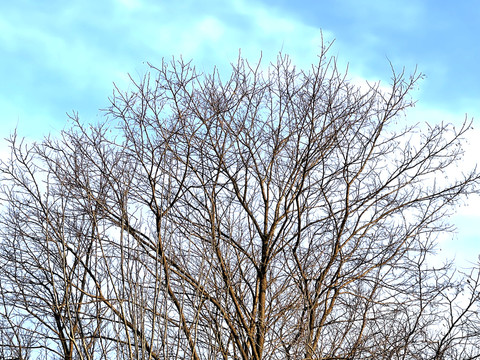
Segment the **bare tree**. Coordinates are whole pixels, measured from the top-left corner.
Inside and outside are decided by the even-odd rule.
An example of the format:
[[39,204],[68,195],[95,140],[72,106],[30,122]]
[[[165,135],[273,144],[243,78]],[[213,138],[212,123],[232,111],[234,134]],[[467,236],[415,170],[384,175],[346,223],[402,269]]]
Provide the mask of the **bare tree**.
[[307,71],[298,71],[283,54],[267,68],[239,59],[227,81],[222,81],[217,70],[209,75],[198,74],[190,64],[175,60],[154,68],[140,81],[132,81],[133,90],[124,92],[116,88],[103,123],[84,126],[74,114],[73,125],[59,136],[28,147],[11,137],[12,158],[2,164],[1,277],[0,342],[6,356],[81,359],[446,359],[479,357],[478,296],[480,287],[478,269],[459,277],[448,264],[438,268],[428,262],[438,235],[452,229],[445,220],[465,195],[478,191],[479,176],[475,170],[447,181],[444,176],[462,155],[462,141],[471,124],[466,121],[459,130],[449,125],[411,126],[401,117],[413,103],[408,94],[421,76],[393,72],[388,91],[376,84],[354,85],[338,69],[334,58],[329,58],[324,47],[317,64]]

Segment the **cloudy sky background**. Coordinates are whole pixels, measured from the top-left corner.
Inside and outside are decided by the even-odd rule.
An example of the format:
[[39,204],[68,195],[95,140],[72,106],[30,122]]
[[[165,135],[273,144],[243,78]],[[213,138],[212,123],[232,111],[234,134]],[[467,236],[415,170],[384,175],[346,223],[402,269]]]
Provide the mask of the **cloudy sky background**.
[[[398,71],[405,67],[407,72],[413,72],[416,67],[427,76],[413,96],[420,101],[408,115],[409,122],[446,122],[461,123],[467,115],[476,118],[464,162],[467,167],[476,165],[480,147],[480,3],[476,0],[449,1],[439,0],[317,0],[244,0],[164,1],[142,0],[80,0],[76,1],[44,0],[0,1],[0,140],[0,155],[6,155],[5,138],[17,128],[19,134],[35,141],[50,133],[55,134],[67,125],[67,112],[78,111],[83,122],[94,121],[103,114],[98,110],[107,106],[114,82],[122,89],[128,86],[128,73],[137,79],[147,70],[146,62],[159,64],[161,59],[182,56],[207,73],[216,65],[223,71],[227,71],[241,49],[242,55],[256,61],[262,52],[264,63],[273,60],[280,50],[291,55],[296,65],[305,69],[315,60],[321,45],[321,32],[327,42],[336,39],[329,55],[337,55],[341,66],[349,65],[350,78],[388,81],[391,74],[389,60]],[[452,220],[458,228],[457,235],[441,243],[442,255],[455,255],[462,265],[475,260],[480,252],[480,205],[477,197],[459,210]]]

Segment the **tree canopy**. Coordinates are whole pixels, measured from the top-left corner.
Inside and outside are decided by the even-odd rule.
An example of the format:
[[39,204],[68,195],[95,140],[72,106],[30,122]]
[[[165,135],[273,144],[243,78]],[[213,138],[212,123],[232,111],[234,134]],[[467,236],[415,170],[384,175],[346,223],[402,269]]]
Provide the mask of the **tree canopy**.
[[[335,60],[324,47],[315,66],[299,71],[284,54],[267,67],[240,58],[226,80],[216,70],[209,74],[198,73],[190,63],[174,60],[155,66],[139,81],[132,79],[130,91],[115,90],[102,122],[84,125],[74,113],[71,125],[59,135],[30,145],[13,135],[11,139],[11,158],[1,163],[0,271],[0,351],[3,358],[74,359],[455,359],[480,357],[479,280],[478,268],[459,277],[449,265],[435,267],[428,262],[438,235],[452,229],[446,220],[464,196],[477,192],[480,178],[475,168],[461,175],[453,168],[463,153],[462,146],[470,121],[457,128],[447,124],[425,125],[409,124],[404,112],[415,103],[408,95],[422,75],[393,72],[389,87],[369,83],[359,86],[339,71]],[[445,173],[454,171],[457,176],[445,177]]]

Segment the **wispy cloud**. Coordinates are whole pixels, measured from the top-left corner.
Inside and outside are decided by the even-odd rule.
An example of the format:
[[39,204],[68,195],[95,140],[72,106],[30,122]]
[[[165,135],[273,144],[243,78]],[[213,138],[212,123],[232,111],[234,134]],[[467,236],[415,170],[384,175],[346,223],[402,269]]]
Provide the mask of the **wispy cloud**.
[[67,111],[76,110],[88,117],[94,116],[98,108],[105,106],[114,81],[126,86],[126,73],[141,74],[146,70],[144,62],[158,63],[162,57],[183,56],[209,71],[215,65],[226,68],[230,62],[234,62],[241,48],[243,56],[258,60],[261,52],[267,60],[272,60],[281,49],[292,54],[305,65],[314,60],[320,45],[320,30],[279,12],[272,11],[260,4],[238,0],[225,3],[212,0],[199,4],[193,1],[168,3],[134,0],[112,0],[107,2],[89,1],[67,3],[55,1],[44,5],[25,6],[26,11],[15,5],[2,5],[3,15],[0,22],[0,48],[3,54],[1,76],[0,95],[10,103],[9,112],[2,112],[2,119],[20,118],[20,123],[30,121],[38,123],[50,117],[50,122],[61,124]]

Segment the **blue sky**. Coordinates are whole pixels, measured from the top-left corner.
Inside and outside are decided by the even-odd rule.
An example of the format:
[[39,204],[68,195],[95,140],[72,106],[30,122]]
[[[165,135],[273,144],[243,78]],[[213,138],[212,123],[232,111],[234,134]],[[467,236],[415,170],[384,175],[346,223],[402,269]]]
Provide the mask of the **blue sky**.
[[[350,77],[388,82],[390,74],[389,59],[398,70],[405,66],[408,72],[416,67],[427,76],[414,95],[420,102],[408,115],[412,121],[428,121],[432,123],[443,121],[460,123],[466,115],[480,120],[480,2],[476,0],[447,1],[439,0],[323,0],[260,0],[205,1],[101,0],[62,1],[56,0],[18,0],[0,2],[0,139],[5,138],[17,127],[20,135],[35,139],[60,130],[67,125],[67,112],[78,111],[82,121],[93,121],[102,114],[97,110],[107,106],[114,82],[124,89],[128,83],[128,72],[136,79],[146,71],[145,61],[158,65],[163,57],[182,56],[208,72],[215,64],[226,71],[229,63],[235,61],[240,49],[245,57],[256,61],[262,52],[265,60],[273,59],[280,50],[291,55],[297,66],[306,67],[315,60],[320,47],[321,30],[326,41],[335,40],[330,55],[338,55],[341,65],[349,64]],[[480,252],[480,231],[476,225],[480,220],[480,207],[476,200],[459,210],[453,220],[460,230],[455,238],[444,245],[447,252],[455,250],[458,258],[474,261]],[[480,133],[477,125],[467,149],[466,166],[474,166],[480,146],[475,139]],[[0,154],[5,154],[5,143],[0,141]]]

